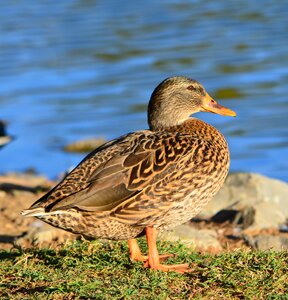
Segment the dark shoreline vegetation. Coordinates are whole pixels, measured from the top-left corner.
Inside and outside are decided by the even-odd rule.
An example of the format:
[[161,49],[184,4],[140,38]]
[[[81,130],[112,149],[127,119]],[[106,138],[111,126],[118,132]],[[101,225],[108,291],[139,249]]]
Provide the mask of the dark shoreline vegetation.
[[[288,251],[283,252],[238,250],[231,252],[225,252],[216,255],[197,252],[178,243],[159,242],[159,249],[161,253],[178,253],[175,257],[169,259],[167,263],[176,263],[189,262],[193,272],[182,275],[172,272],[167,273],[142,268],[142,263],[129,262],[127,242],[104,242],[96,241],[90,242],[81,240],[67,243],[54,249],[50,248],[32,248],[26,249],[14,248],[9,251],[0,250],[0,299],[7,299],[288,299]],[[147,252],[145,238],[140,238],[140,244],[142,249]]]

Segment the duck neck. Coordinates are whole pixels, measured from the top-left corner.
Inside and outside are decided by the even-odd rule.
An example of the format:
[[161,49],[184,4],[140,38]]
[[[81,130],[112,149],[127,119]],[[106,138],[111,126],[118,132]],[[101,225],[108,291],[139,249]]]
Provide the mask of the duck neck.
[[150,103],[148,109],[148,122],[150,130],[155,131],[161,131],[174,126],[178,126],[184,122],[188,119],[190,115],[189,112],[181,107],[174,107],[174,109],[170,109],[170,107],[166,108],[159,107],[159,101],[156,108],[152,105],[155,103]]

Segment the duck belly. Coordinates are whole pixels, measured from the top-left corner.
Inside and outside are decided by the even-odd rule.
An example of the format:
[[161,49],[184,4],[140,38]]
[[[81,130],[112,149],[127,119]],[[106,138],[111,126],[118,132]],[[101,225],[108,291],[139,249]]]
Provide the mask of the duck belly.
[[125,240],[129,239],[134,238],[141,235],[145,228],[141,226],[132,226],[128,224],[124,224],[116,219],[109,216],[109,214],[104,213],[86,212],[70,209],[71,210],[59,211],[54,211],[53,214],[46,214],[41,216],[37,216],[37,218],[53,226],[73,233],[82,235],[89,238],[99,238],[115,240]]

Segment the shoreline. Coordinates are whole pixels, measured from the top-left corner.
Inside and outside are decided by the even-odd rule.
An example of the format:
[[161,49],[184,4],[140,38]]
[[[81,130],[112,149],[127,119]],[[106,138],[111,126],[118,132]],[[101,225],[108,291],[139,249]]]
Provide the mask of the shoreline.
[[[288,184],[278,180],[268,178],[258,174],[244,173],[232,173],[228,177],[224,185],[216,196],[203,210],[199,215],[186,224],[179,226],[173,230],[160,235],[160,240],[179,241],[192,247],[199,252],[219,253],[225,251],[232,251],[236,249],[254,249],[265,250],[272,249],[277,250],[288,249],[288,204],[285,197],[288,193]],[[57,183],[44,176],[26,173],[10,173],[0,176],[0,229],[0,249],[8,250],[16,246],[25,248],[34,247],[50,247],[54,248],[68,240],[74,240],[80,237],[60,229],[55,228],[35,218],[26,218],[20,215],[21,211],[29,206]]]

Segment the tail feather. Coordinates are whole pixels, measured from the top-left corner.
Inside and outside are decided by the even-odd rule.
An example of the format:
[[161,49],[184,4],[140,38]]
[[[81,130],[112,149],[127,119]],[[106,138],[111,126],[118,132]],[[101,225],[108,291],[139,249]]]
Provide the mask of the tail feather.
[[33,217],[41,216],[45,214],[46,214],[45,209],[43,207],[39,207],[37,208],[27,209],[22,211],[21,214],[22,215],[26,217],[35,216]]
[[41,207],[36,207],[38,208],[34,208],[23,210],[21,213],[21,215],[27,217],[37,217],[53,215],[63,214],[63,211],[61,210],[49,212],[45,211],[45,208]]

